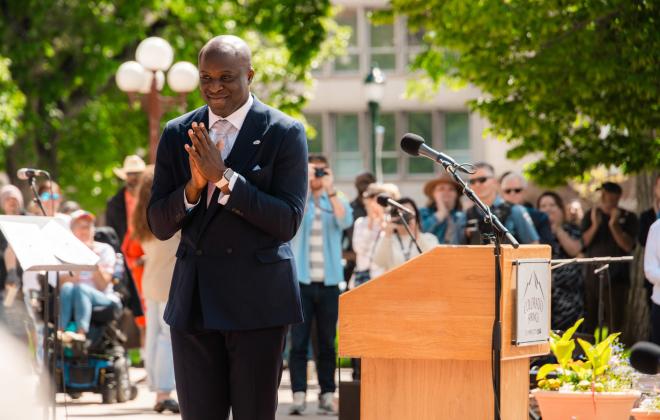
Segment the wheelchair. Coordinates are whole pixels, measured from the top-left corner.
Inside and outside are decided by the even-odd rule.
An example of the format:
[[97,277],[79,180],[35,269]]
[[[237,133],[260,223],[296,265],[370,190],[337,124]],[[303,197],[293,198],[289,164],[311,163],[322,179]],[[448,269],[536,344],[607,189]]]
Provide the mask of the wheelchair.
[[[41,288],[49,287],[49,309],[46,317],[44,313],[43,296],[34,296],[30,299],[35,312],[41,319],[48,318],[46,339],[49,342],[46,367],[53,377],[57,392],[67,394],[73,399],[79,398],[83,392],[92,392],[101,394],[103,404],[122,402],[134,399],[137,395],[137,387],[129,380],[129,364],[124,344],[128,340],[118,325],[123,311],[121,305],[112,305],[105,307],[93,307],[90,325],[85,342],[75,341],[64,343],[57,337],[56,319],[54,311],[55,291],[53,287],[47,284],[45,275],[40,275]],[[123,298],[124,294],[120,284],[115,283],[115,288]],[[37,290],[35,295],[42,295]]]
[[[127,338],[120,328],[119,322],[123,312],[122,306],[93,307],[90,323],[90,328],[84,343],[74,341],[65,345],[57,336],[57,326],[55,312],[55,289],[48,283],[46,275],[42,273],[38,277],[41,291],[33,290],[30,295],[28,301],[35,318],[33,322],[44,322],[46,346],[48,349],[44,355],[44,368],[52,375],[56,388],[56,392],[68,394],[73,400],[79,398],[83,392],[92,392],[101,394],[103,403],[107,404],[131,400],[137,397],[137,387],[129,381],[129,363],[125,346]],[[113,277],[114,290],[121,297],[122,305],[138,315],[142,315],[142,311],[133,280],[119,251],[119,242],[112,228],[102,227],[97,229],[95,240],[110,244],[121,259]],[[45,300],[42,291],[48,289],[48,314],[45,310]]]
[[137,396],[137,387],[129,381],[129,365],[123,345],[127,339],[118,327],[118,320],[121,315],[121,307],[114,305],[107,307],[93,308],[90,329],[85,343],[75,341],[66,345],[57,340],[55,356],[55,379],[57,392],[66,393],[74,399],[79,398],[82,392],[92,392],[101,394],[102,402],[106,404],[131,400]]

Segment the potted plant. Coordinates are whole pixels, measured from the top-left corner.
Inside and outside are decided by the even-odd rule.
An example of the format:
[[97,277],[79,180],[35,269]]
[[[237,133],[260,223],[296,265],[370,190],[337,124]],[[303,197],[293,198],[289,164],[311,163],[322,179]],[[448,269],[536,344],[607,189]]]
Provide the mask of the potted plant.
[[660,420],[660,396],[654,396],[656,397],[647,398],[642,400],[639,407],[633,409],[631,413],[635,420]]
[[640,392],[632,389],[633,370],[623,355],[623,348],[618,342],[619,333],[610,334],[600,342],[593,344],[578,338],[578,342],[584,352],[586,360],[573,360],[573,353],[576,347],[573,335],[584,319],[580,319],[561,336],[551,332],[550,345],[551,350],[558,362],[540,367],[536,378],[538,388],[531,392],[536,399],[544,420],[563,420],[573,418],[584,420],[628,420],[634,403],[640,397]]

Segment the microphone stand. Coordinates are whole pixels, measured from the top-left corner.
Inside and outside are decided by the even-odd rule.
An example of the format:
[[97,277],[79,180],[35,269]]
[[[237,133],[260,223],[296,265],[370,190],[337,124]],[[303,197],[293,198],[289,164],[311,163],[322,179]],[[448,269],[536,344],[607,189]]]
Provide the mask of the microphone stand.
[[415,237],[410,229],[408,222],[405,219],[403,213],[401,209],[396,208],[397,213],[405,228],[411,240],[414,244],[419,254],[423,253]]
[[442,164],[445,169],[462,188],[463,194],[470,199],[481,212],[483,214],[485,222],[489,225],[494,233],[493,237],[494,241],[495,277],[495,315],[492,332],[492,378],[494,394],[494,420],[501,420],[500,410],[501,404],[501,371],[502,335],[501,307],[502,285],[501,258],[501,243],[502,237],[505,237],[514,248],[519,248],[519,243],[509,231],[501,222],[498,217],[491,212],[490,207],[485,205],[468,185],[456,172],[460,165],[447,162],[439,158],[437,162]]
[[33,175],[28,175],[28,182],[30,185],[32,192],[34,196],[33,200],[39,207],[41,211],[43,216],[47,216],[47,214],[43,205],[43,203],[37,191],[35,179],[36,177]]
[[[45,279],[41,284],[43,305],[43,321],[44,325],[43,338],[43,362],[42,381],[45,377],[46,383],[46,391],[48,400],[52,403],[52,414],[54,420],[56,417],[56,391],[54,383],[56,370],[55,349],[55,338],[51,336],[49,324],[50,314],[50,296],[48,276],[48,272],[46,272]],[[32,175],[28,175],[28,182],[34,196],[33,200],[38,206],[43,216],[47,216],[43,203],[38,193],[35,180],[36,176]],[[53,328],[57,329],[57,324],[59,312],[59,272],[56,272],[56,278],[55,295],[53,313]],[[49,406],[44,404],[43,419],[49,419]],[[52,194],[52,184],[51,186],[51,196]],[[53,350],[51,353],[51,345]],[[50,370],[50,369],[52,369],[52,376]]]

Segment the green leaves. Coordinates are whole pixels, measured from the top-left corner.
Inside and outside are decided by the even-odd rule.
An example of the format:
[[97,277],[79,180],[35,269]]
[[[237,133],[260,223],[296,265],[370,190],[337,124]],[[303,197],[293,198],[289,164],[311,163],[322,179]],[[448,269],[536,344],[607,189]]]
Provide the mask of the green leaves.
[[[596,1],[576,0],[534,3],[533,7],[524,2],[440,0],[392,0],[393,12],[406,16],[412,30],[426,29],[426,50],[415,61],[413,68],[423,70],[435,86],[457,78],[483,90],[484,97],[469,104],[473,109],[490,120],[493,134],[511,143],[510,158],[520,158],[531,153],[541,152],[544,157],[526,169],[540,184],[553,185],[565,183],[567,178],[580,177],[589,169],[602,164],[619,166],[629,173],[660,167],[660,86],[657,75],[660,64],[660,33],[657,29],[660,13],[659,2],[618,0]],[[578,119],[586,124],[574,125]]]
[[572,360],[572,355],[575,348],[575,343],[572,339],[572,336],[583,321],[583,319],[580,319],[560,337],[553,332],[551,332],[550,348],[552,353],[556,357],[559,364],[562,368],[566,369]]
[[19,119],[22,113],[25,102],[25,98],[13,81],[9,70],[10,60],[0,56],[0,146],[9,146],[14,143],[19,127]]
[[[573,360],[573,352],[575,348],[575,342],[572,337],[584,320],[580,318],[575,324],[560,336],[551,331],[550,348],[559,363],[543,365],[539,370],[536,377],[538,386],[543,389],[558,390],[564,385],[569,385],[573,390],[582,391],[594,390],[598,392],[626,387],[630,385],[628,378],[618,376],[610,373],[612,354],[615,342],[620,333],[611,334],[598,344],[593,345],[579,338],[577,339],[585,354],[587,361],[579,360]],[[557,378],[547,379],[550,373],[556,373]]]
[[612,353],[612,345],[614,341],[621,333],[614,333],[609,335],[606,339],[596,345],[593,345],[584,340],[578,338],[578,342],[584,351],[586,356],[592,367],[593,371],[593,380],[595,380],[596,376],[603,374],[609,367],[609,363]]
[[[216,35],[230,33],[243,37],[253,49],[253,62],[256,72],[253,88],[260,99],[287,112],[297,114],[305,104],[306,92],[312,81],[310,69],[313,61],[334,54],[340,47],[334,36],[327,37],[334,24],[329,0],[314,1],[168,0],[62,1],[8,0],[0,9],[0,55],[10,59],[13,82],[6,82],[8,61],[0,61],[0,144],[6,161],[4,167],[35,166],[50,170],[63,187],[69,199],[77,200],[87,209],[98,212],[104,209],[106,199],[116,191],[118,182],[112,174],[112,168],[121,164],[125,155],[147,150],[148,126],[144,112],[129,105],[127,98],[115,85],[114,75],[121,62],[133,59],[138,43],[148,36],[162,36],[173,45],[176,61],[184,60],[196,63],[198,51],[207,40]],[[198,92],[188,95],[187,111],[203,104]],[[162,118],[163,123],[186,110],[173,110]]]
[[536,377],[537,381],[543,379],[545,379],[549,373],[556,371],[560,366],[559,364],[544,364],[539,370]]

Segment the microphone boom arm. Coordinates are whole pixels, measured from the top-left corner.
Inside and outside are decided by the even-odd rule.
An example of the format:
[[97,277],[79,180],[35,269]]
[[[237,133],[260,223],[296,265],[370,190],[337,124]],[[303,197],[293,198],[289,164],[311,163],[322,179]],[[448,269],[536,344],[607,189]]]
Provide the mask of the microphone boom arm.
[[487,206],[478,198],[474,192],[462,178],[456,174],[456,170],[460,165],[451,165],[439,160],[438,161],[443,165],[446,170],[462,188],[463,194],[471,200],[484,216],[487,223],[491,224],[495,230],[506,237],[509,242],[514,248],[518,248],[520,244],[507,228],[505,227],[497,216],[491,212],[489,206]]
[[398,215],[404,226],[404,227],[408,234],[411,240],[414,244],[419,254],[422,254],[422,251],[415,237],[410,229],[408,222],[406,221],[404,216],[402,210],[398,208],[396,208]]

